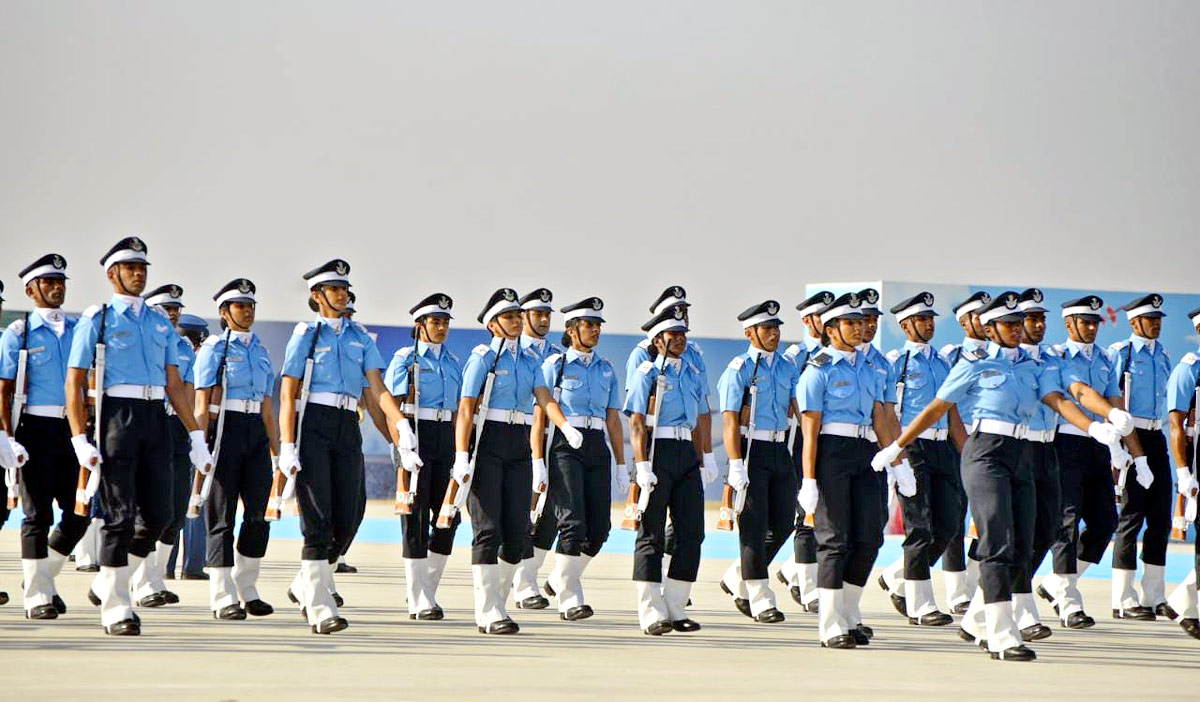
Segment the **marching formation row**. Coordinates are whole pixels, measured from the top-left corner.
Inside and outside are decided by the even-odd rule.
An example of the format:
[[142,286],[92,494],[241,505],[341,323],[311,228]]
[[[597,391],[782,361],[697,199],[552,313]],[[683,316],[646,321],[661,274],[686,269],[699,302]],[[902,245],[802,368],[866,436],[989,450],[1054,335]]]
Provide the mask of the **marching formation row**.
[[[976,293],[953,308],[965,340],[940,350],[930,349],[937,314],[932,294],[921,293],[890,308],[909,341],[885,356],[872,345],[881,313],[878,292],[818,293],[797,306],[805,340],[782,351],[780,304],[770,299],[738,315],[749,347],[724,367],[711,400],[705,358],[688,336],[688,301],[678,285],[660,294],[622,373],[594,352],[604,320],[602,300],[593,296],[561,308],[566,328],[560,347],[549,341],[552,293],[496,290],[477,317],[493,336],[462,361],[445,347],[454,302],[444,294],[430,295],[411,308],[414,341],[385,362],[366,329],[351,320],[349,266],[339,258],[305,274],[315,321],[297,324],[278,372],[253,330],[256,286],[238,277],[214,294],[222,330],[193,345],[178,285],[164,285],[147,294],[147,247],[134,236],[120,241],[100,260],[115,294],[77,319],[65,317],[66,261],[50,253],[20,271],[34,308],[0,336],[0,459],[10,508],[19,494],[25,514],[21,538],[24,610],[28,619],[53,619],[66,610],[54,580],[92,518],[103,519],[100,570],[89,594],[109,635],[140,634],[135,605],[152,608],[178,600],[163,584],[163,570],[185,516],[205,515],[211,610],[218,620],[270,615],[255,586],[273,520],[294,496],[304,536],[300,567],[288,593],[317,635],[343,630],[332,566],[353,540],[366,506],[359,408],[394,445],[409,616],[422,621],[443,618],[436,595],[464,505],[471,515],[476,627],[483,634],[509,634],[520,628],[506,610],[511,593],[518,608],[546,608],[552,596],[563,621],[589,618],[582,576],[609,536],[611,470],[629,496],[622,527],[637,530],[633,575],[640,628],[649,636],[700,629],[687,612],[704,534],[704,488],[721,474],[712,450],[714,410],[729,458],[719,528],[738,529],[741,555],[720,582],[740,612],[764,625],[784,620],[769,584],[768,565],[793,535],[794,549],[777,576],[804,611],[817,614],[822,647],[853,648],[871,642],[858,605],[882,542],[889,492],[897,491],[905,524],[904,555],[878,578],[898,611],[914,626],[945,626],[955,620],[936,603],[930,568],[941,562],[948,611],[962,616],[957,634],[1004,661],[1036,658],[1026,643],[1052,635],[1038,615],[1032,574],[1049,553],[1054,569],[1036,588],[1065,628],[1094,626],[1075,583],[1114,540],[1112,615],[1140,620],[1169,617],[1198,639],[1196,571],[1167,598],[1164,571],[1175,483],[1189,522],[1195,520],[1195,403],[1200,394],[1200,362],[1190,353],[1173,369],[1160,343],[1162,297],[1148,294],[1123,307],[1133,335],[1106,350],[1094,346],[1103,301],[1090,295],[1062,306],[1066,343],[1046,346],[1047,312],[1040,291]],[[538,568],[553,547],[555,566],[539,587]],[[1144,570],[1139,593],[1135,577],[1139,532]],[[626,462],[623,414],[634,454]]]

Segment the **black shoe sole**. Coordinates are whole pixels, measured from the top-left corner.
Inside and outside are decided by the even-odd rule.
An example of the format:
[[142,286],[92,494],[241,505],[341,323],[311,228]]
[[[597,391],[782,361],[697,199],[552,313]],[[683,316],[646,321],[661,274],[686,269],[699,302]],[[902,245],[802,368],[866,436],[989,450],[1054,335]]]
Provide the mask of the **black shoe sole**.
[[52,604],[38,606],[25,612],[25,618],[31,620],[52,620],[58,618],[58,613]]
[[539,595],[535,597],[530,597],[517,602],[515,606],[519,609],[528,610],[539,610],[548,608],[550,603],[547,599]]
[[326,635],[334,633],[348,628],[348,621],[340,617],[323,620],[319,625],[311,625],[311,630],[313,634]]
[[560,612],[559,616],[562,621],[580,621],[592,617],[594,613],[593,609],[588,605],[583,605],[569,609],[567,612]]
[[661,636],[674,630],[672,623],[667,621],[660,621],[649,626],[644,632],[646,635],[655,636]]

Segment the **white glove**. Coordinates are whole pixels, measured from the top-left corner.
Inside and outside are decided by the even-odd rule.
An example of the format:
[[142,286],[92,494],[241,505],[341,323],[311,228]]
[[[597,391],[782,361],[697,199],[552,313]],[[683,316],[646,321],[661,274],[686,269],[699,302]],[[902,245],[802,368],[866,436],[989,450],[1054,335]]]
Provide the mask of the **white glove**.
[[624,494],[628,492],[630,481],[630,473],[628,463],[621,465],[617,465],[615,469],[615,476],[618,494]]
[[1191,498],[1195,498],[1200,491],[1200,485],[1189,469],[1185,467],[1176,469],[1177,481],[1177,490],[1181,495]]
[[719,469],[716,462],[714,454],[712,452],[703,454],[701,469],[702,484],[706,487],[717,479],[719,473]]
[[1108,414],[1108,420],[1119,433],[1123,437],[1127,436],[1135,429],[1132,416],[1127,412],[1118,408],[1113,408]]
[[1138,484],[1144,489],[1148,489],[1154,481],[1153,473],[1148,465],[1148,461],[1145,456],[1141,456],[1133,460],[1133,467],[1136,473],[1135,477]]
[[71,443],[77,457],[77,461],[80,466],[86,467],[93,471],[98,471],[102,459],[98,450],[90,444],[85,434],[80,434],[71,437]]
[[295,443],[292,442],[280,443],[280,450],[278,458],[278,466],[280,471],[288,478],[294,478],[298,472],[302,469],[296,449]]
[[470,480],[473,473],[469,458],[468,452],[455,452],[455,460],[452,469],[452,478],[461,486],[465,486]]
[[748,473],[746,468],[744,459],[731,459],[729,463],[729,469],[727,479],[727,483],[736,491],[740,491],[746,488],[749,483]]
[[583,436],[580,430],[568,424],[564,424],[559,430],[569,446],[573,449],[577,449],[581,448],[583,441]]
[[414,473],[418,468],[423,466],[423,462],[416,450],[398,447],[400,461],[403,469],[410,473]]
[[814,514],[819,500],[819,490],[815,479],[803,478],[797,499],[800,506],[806,514]]
[[279,457],[275,455],[271,455],[271,460],[272,468],[273,472],[279,470]]
[[15,495],[18,488],[19,481],[18,468],[15,466],[9,466],[4,468],[4,483],[10,495]]
[[1111,445],[1119,441],[1121,436],[1117,429],[1111,424],[1096,422],[1091,422],[1088,428],[1088,433],[1093,439],[1102,444],[1107,445]]
[[205,440],[204,432],[200,430],[189,431],[190,445],[189,458],[194,468],[203,475],[207,475],[212,469],[212,457],[207,447]]
[[29,460],[29,454],[22,444],[16,441],[15,438],[9,437],[7,442],[16,458],[16,467],[21,467]]
[[896,441],[877,452],[872,459],[871,464],[874,471],[878,472],[883,471],[885,467],[894,463],[900,455],[903,450]]
[[413,431],[407,418],[403,417],[395,423],[398,435],[396,445],[401,451],[417,449],[417,438]]
[[1119,442],[1109,445],[1111,461],[1110,462],[1112,467],[1117,470],[1122,470],[1130,466],[1133,461],[1132,457]]
[[652,469],[651,464],[649,461],[635,462],[636,476],[636,483],[641,487],[643,491],[649,491],[657,482],[657,478]]
[[548,470],[544,459],[538,458],[532,459],[532,484],[533,492],[540,493],[547,491],[549,477]]
[[917,485],[914,473],[908,460],[903,460],[900,464],[892,468],[897,490],[899,494],[905,497],[912,497],[916,495],[917,491]]
[[7,469],[11,467],[16,467],[17,463],[17,458],[13,451],[9,442],[10,440],[6,431],[0,430],[0,467]]

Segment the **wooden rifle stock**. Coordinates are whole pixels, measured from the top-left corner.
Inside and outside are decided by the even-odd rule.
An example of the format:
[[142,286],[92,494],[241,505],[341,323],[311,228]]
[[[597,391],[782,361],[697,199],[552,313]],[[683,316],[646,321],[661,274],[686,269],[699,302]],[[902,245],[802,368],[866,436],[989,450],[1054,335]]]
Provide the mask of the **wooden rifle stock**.
[[723,531],[732,531],[734,527],[734,489],[727,482],[723,487],[717,529]]
[[449,483],[445,496],[436,521],[436,528],[443,529],[449,529],[452,525],[457,512],[458,495],[461,489],[466,488],[466,485],[460,486],[458,482],[452,479]]
[[194,519],[199,517],[201,504],[198,498],[202,493],[205,477],[198,469],[193,472],[193,479],[187,514],[187,518]]
[[398,457],[394,454],[396,474],[396,487],[394,505],[394,515],[407,515],[412,514],[413,506],[409,498],[414,486],[411,485],[412,474],[403,468]]
[[266,521],[278,521],[282,516],[282,496],[286,478],[281,470],[276,469],[273,473],[273,480],[265,514]]
[[81,517],[89,517],[89,500],[86,499],[86,492],[87,486],[91,478],[91,469],[85,466],[80,466],[77,480],[76,497],[73,513]]
[[637,516],[637,506],[640,500],[641,487],[635,482],[630,484],[628,495],[624,509],[624,517],[620,525],[621,530],[637,531],[640,521]]

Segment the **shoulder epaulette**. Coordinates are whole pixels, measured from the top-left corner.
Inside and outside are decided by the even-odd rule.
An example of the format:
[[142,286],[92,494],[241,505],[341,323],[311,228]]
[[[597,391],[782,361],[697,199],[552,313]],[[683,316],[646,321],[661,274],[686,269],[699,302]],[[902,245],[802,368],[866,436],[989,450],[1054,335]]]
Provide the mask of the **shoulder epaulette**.
[[885,356],[889,362],[894,362],[898,360],[902,355],[900,349],[895,349],[888,352]]
[[460,361],[459,357],[454,353],[448,351],[449,356],[455,363],[459,363]]
[[1065,344],[1059,344],[1055,345],[1051,345],[1046,347],[1046,352],[1057,357],[1065,357],[1066,352],[1066,348]]
[[637,367],[636,371],[644,375],[648,375],[650,371],[654,368],[654,363],[649,360],[645,360]]
[[93,317],[100,311],[101,307],[100,305],[92,305],[83,311],[80,317]]
[[1115,351],[1123,349],[1132,342],[1128,340],[1124,340],[1115,342],[1108,347],[1109,351]]
[[396,351],[394,355],[401,358],[405,358],[413,353],[415,347],[409,346],[400,348]]
[[22,335],[25,330],[24,318],[18,318],[11,323],[6,327],[6,331],[12,331],[12,333],[18,336]]
[[636,346],[637,348],[648,349],[650,345],[650,339],[642,339]]
[[552,365],[557,364],[559,360],[563,355],[563,353],[554,353],[549,355],[544,362]]
[[821,367],[830,363],[832,358],[829,354],[822,350],[808,360],[806,365],[812,365],[816,367]]
[[490,346],[485,344],[481,344],[472,349],[472,353],[482,357],[487,355],[490,350]]
[[305,334],[309,327],[309,323],[301,322],[294,327],[293,331],[293,335],[301,335]]
[[794,360],[800,353],[800,344],[792,344],[784,352],[783,356]]
[[1190,366],[1195,364],[1200,358],[1195,352],[1190,352],[1184,355],[1181,359],[1181,363],[1185,364]]
[[220,336],[214,334],[210,334],[202,343],[202,345],[207,346],[214,347],[218,344],[220,340]]
[[701,356],[703,357],[704,353],[702,349],[698,343],[690,340],[687,343]]
[[733,370],[740,370],[743,366],[746,360],[744,356],[736,356],[729,362],[728,367]]
[[987,358],[987,352],[981,349],[975,349],[973,350],[962,352],[962,358],[971,362],[975,362]]
[[939,353],[944,356],[948,358],[951,354],[957,347],[955,344],[948,344],[943,346]]

